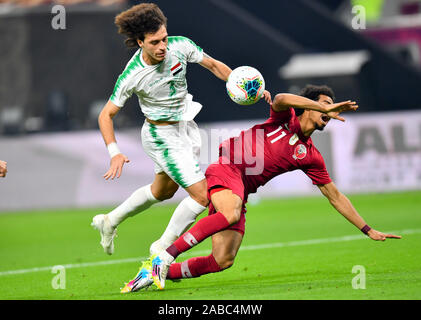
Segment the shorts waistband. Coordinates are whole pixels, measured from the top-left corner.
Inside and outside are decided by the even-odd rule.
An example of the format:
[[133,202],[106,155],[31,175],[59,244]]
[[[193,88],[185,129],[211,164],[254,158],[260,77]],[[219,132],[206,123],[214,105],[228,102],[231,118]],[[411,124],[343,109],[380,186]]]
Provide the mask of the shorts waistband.
[[151,123],[145,119],[144,124],[145,126],[155,128],[153,129],[162,130],[172,130],[175,128],[177,128],[182,129],[183,127],[187,128],[188,124],[195,121],[192,121],[194,120],[188,121],[181,120],[172,124],[160,125],[158,125]]
[[179,123],[179,121],[171,121],[163,122],[159,123],[159,121],[157,121],[146,118],[145,121],[149,123],[150,124],[157,126],[162,126],[173,125]]

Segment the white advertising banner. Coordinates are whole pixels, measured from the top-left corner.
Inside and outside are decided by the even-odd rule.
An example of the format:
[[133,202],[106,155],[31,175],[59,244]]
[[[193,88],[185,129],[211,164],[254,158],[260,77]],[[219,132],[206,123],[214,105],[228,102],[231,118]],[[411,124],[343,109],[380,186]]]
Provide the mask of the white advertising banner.
[[402,190],[421,189],[421,111],[415,112],[401,112],[343,115],[348,120],[344,123],[330,121],[327,131],[332,133],[332,144],[335,176],[335,180],[340,189],[347,192],[372,192]]
[[[124,168],[122,176],[112,181],[105,181],[102,176],[108,168],[110,159],[99,131],[87,131],[40,134],[9,138],[3,137],[0,141],[1,159],[8,162],[8,176],[0,181],[0,211],[33,209],[81,207],[114,206],[122,202],[136,189],[152,182],[154,175],[154,165],[143,150],[140,138],[140,128],[127,130],[117,129],[116,134],[119,147],[131,160]],[[315,132],[313,136],[314,143],[324,157],[330,175],[340,190],[346,193],[375,192],[421,189],[421,111],[366,114],[345,114],[346,122],[331,120],[324,132]],[[265,120],[266,119],[243,121],[200,124],[202,141],[200,164],[204,172],[209,164],[217,160],[219,143],[228,137],[238,135],[239,132]],[[258,190],[258,194],[249,198],[251,202],[259,198],[298,195],[320,194],[318,188],[312,185],[311,180],[302,172],[298,170],[276,177]],[[179,201],[188,194],[180,188],[172,200]]]

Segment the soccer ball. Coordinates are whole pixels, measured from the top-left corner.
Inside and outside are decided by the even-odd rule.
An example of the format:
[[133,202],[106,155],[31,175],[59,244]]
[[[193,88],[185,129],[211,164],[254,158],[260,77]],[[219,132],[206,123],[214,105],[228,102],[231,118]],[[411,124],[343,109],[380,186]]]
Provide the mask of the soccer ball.
[[231,74],[230,74],[226,83],[227,92],[230,98],[236,103],[242,105],[251,105],[257,102],[262,96],[264,92],[265,88],[265,82],[263,77],[260,72],[256,69],[252,67],[248,66],[242,66],[233,70]]

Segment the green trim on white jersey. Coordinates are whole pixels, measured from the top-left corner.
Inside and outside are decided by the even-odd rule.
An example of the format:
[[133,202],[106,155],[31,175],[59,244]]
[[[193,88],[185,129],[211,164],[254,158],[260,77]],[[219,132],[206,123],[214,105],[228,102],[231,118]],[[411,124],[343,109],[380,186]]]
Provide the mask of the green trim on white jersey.
[[162,154],[165,164],[165,166],[170,173],[170,175],[174,180],[178,184],[186,189],[187,185],[181,172],[179,168],[176,161],[175,161],[170,153],[170,149],[163,139],[158,136],[157,130],[155,125],[149,123],[149,132],[151,136],[155,139],[155,143],[157,147],[161,149]]
[[163,61],[155,65],[149,65],[145,63],[142,57],[142,50],[138,49],[126,66],[123,72],[118,78],[110,99],[117,106],[122,107],[130,96],[134,93],[138,96],[139,104],[144,115],[151,120],[172,121],[178,121],[182,120],[188,106],[186,97],[188,93],[186,75],[187,63],[201,63],[204,54],[202,49],[191,40],[185,37],[179,36],[169,36],[168,41],[167,54]]
[[118,78],[113,91],[112,96],[111,94],[110,100],[115,100],[116,98],[117,93],[121,93],[123,90],[123,85],[126,80],[127,83],[127,80],[130,74],[134,72],[136,68],[140,68],[138,67],[144,68],[144,66],[141,61],[140,56],[141,52],[136,52],[136,53],[129,62],[123,72]]

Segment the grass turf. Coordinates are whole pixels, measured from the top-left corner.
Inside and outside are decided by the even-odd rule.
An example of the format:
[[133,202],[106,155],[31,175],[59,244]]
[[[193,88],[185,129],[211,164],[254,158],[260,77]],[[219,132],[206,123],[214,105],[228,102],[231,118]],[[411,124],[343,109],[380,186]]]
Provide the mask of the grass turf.
[[[174,205],[152,207],[148,213],[139,215],[126,221],[119,227],[115,253],[112,257],[104,254],[99,244],[99,234],[90,227],[91,217],[100,212],[105,212],[109,209],[68,210],[9,213],[0,214],[0,300],[41,299],[59,299],[99,300],[108,299],[143,300],[197,300],[220,299],[224,300],[251,299],[277,300],[282,299],[395,299],[421,299],[421,191],[404,193],[359,195],[350,196],[351,201],[370,226],[381,231],[410,230],[403,233],[403,239],[377,242],[364,238],[347,241],[342,237],[348,235],[357,236],[361,233],[332,208],[323,197],[312,197],[270,200],[266,200],[254,205],[248,205],[246,231],[242,246],[233,266],[225,271],[175,283],[168,280],[165,291],[149,290],[131,294],[119,294],[119,288],[136,274],[139,264],[134,258],[147,256],[150,243],[159,237],[170,218]],[[65,265],[66,289],[53,289],[52,282],[55,276],[49,268],[33,270],[56,265]],[[366,273],[366,289],[352,289],[352,279],[360,273],[352,273],[352,268],[357,265],[364,266]],[[210,253],[210,240],[208,239],[177,259],[181,261],[198,253],[203,256]],[[19,274],[15,270],[26,270]],[[299,241],[315,240],[308,243]]]

